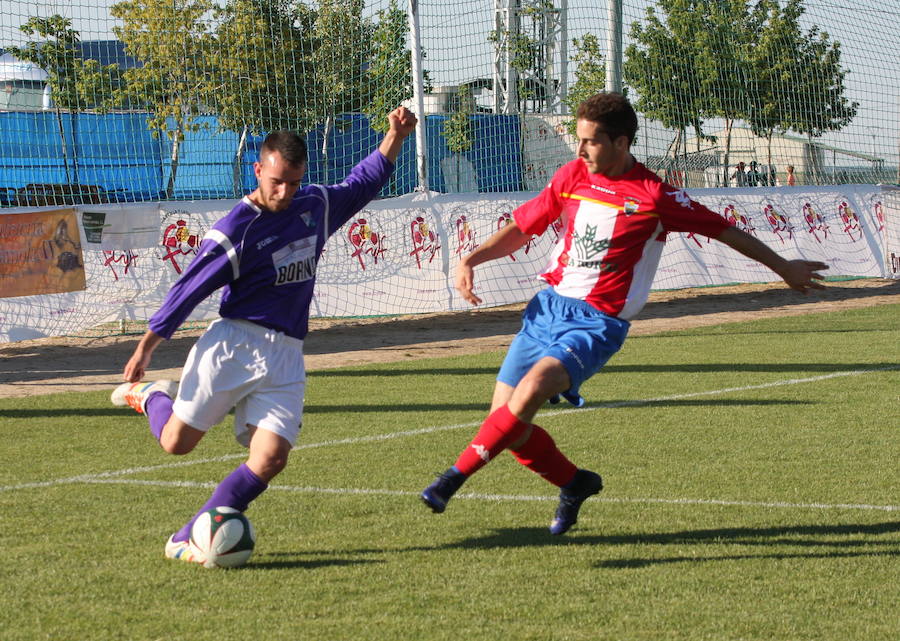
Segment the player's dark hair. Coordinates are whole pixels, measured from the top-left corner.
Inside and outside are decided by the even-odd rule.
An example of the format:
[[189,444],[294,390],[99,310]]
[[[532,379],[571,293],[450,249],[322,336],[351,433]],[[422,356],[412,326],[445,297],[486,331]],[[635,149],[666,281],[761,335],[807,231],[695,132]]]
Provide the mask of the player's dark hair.
[[285,161],[292,165],[297,166],[305,165],[307,161],[307,147],[305,141],[295,132],[288,130],[279,130],[271,132],[267,135],[262,145],[260,152],[260,158],[269,153],[277,151]]
[[623,94],[612,92],[603,92],[594,95],[582,102],[579,106],[576,115],[577,119],[587,120],[599,124],[612,141],[624,135],[628,137],[629,144],[633,143],[638,127],[638,119],[633,107]]

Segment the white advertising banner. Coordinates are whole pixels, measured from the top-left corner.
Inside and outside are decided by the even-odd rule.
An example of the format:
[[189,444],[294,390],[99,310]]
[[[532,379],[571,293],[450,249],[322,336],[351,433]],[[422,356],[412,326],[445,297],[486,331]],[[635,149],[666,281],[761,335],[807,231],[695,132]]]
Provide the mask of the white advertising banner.
[[[390,315],[459,310],[470,307],[453,290],[453,273],[458,260],[511,220],[511,211],[535,193],[500,194],[415,194],[372,202],[328,241],[319,267],[312,315],[323,317]],[[89,205],[76,207],[86,280],[84,291],[0,299],[0,342],[70,334],[117,320],[145,320],[157,310],[169,289],[196,254],[203,235],[234,205],[233,200],[131,204]],[[692,190],[690,196],[724,216],[787,257],[820,260],[831,265],[830,276],[900,277],[899,191],[863,185],[811,188]],[[771,272],[719,243],[687,234],[671,234],[653,288],[670,289],[741,282],[766,282],[778,279]],[[525,301],[543,286],[537,278],[562,228],[557,224],[510,256],[481,266],[475,271],[477,292],[487,306]],[[216,295],[195,310],[193,320],[215,318],[219,299]],[[5,210],[0,216],[40,211],[33,208]]]

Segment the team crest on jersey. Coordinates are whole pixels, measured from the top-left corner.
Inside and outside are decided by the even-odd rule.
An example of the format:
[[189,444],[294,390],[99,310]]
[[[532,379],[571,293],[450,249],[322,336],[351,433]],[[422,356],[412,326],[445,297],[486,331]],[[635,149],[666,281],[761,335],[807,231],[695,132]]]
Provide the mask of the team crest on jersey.
[[625,198],[624,202],[623,209],[626,215],[631,215],[637,213],[639,208],[639,201],[633,198]]
[[300,213],[300,216],[304,223],[309,227],[315,227],[316,223],[314,218],[312,216],[311,212],[307,212]]

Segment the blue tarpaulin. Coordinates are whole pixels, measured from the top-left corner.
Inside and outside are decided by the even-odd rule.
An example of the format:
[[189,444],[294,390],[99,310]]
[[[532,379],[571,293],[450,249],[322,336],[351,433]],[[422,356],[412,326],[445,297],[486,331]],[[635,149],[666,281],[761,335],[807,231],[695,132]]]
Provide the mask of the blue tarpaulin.
[[[112,202],[152,201],[165,198],[165,190],[171,169],[171,142],[163,135],[156,139],[147,126],[147,113],[81,114],[46,112],[0,112],[0,206],[16,206],[16,191],[28,185],[94,185]],[[233,161],[237,150],[239,133],[218,130],[215,116],[199,118],[200,130],[187,133],[180,149],[173,200],[233,198]],[[515,191],[522,188],[519,118],[513,115],[472,115],[473,147],[463,154],[474,168],[479,192]],[[371,129],[365,116],[356,114],[340,117],[329,133],[327,163],[322,151],[323,127],[308,132],[309,168],[304,182],[339,182],[356,163],[375,148],[383,135]],[[447,192],[440,161],[451,154],[441,133],[446,116],[434,115],[426,117],[427,167],[430,190]],[[406,140],[398,164],[398,171],[380,195],[389,196],[412,192],[417,184],[414,136]],[[250,136],[241,163],[241,193],[248,193],[256,187],[252,168],[263,136]]]

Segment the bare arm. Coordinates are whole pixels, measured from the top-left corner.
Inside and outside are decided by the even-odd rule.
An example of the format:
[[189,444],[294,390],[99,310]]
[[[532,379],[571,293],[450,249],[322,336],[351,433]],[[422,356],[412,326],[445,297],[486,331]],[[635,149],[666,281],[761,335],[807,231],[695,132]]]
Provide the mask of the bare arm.
[[456,269],[455,287],[464,299],[474,305],[480,304],[482,300],[474,294],[474,267],[488,261],[507,256],[526,244],[532,235],[521,232],[515,221],[495,233],[484,243],[472,252],[461,259]]
[[816,272],[830,268],[827,264],[815,261],[797,260],[786,260],[753,236],[735,227],[729,227],[719,235],[717,239],[744,255],[763,264],[779,275],[789,287],[805,294],[810,289],[825,289],[818,281],[824,277]]
[[379,146],[379,151],[393,164],[395,164],[404,140],[415,128],[418,121],[415,115],[404,107],[399,107],[388,114],[389,128],[384,138]]
[[123,380],[130,382],[139,382],[144,376],[146,369],[150,362],[153,352],[162,341],[163,337],[150,330],[148,330],[139,342],[133,354],[125,366],[123,373]]

